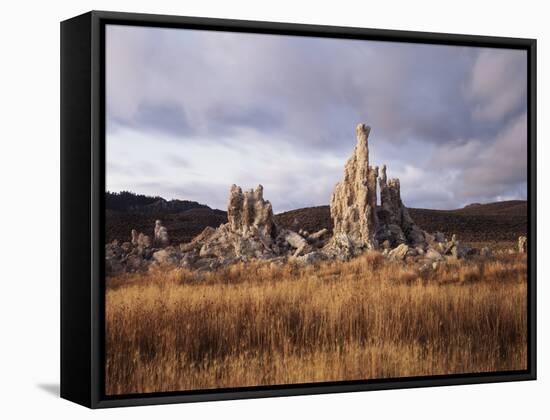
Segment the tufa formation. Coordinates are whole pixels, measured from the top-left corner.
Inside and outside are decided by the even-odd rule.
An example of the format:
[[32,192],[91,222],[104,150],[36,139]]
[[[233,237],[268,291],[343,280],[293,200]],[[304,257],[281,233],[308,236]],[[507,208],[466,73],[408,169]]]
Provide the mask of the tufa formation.
[[[213,270],[233,263],[260,260],[277,264],[291,261],[303,265],[329,259],[346,260],[369,250],[378,249],[391,260],[412,262],[434,269],[448,258],[463,258],[477,254],[488,257],[488,251],[471,249],[462,245],[454,234],[449,242],[440,231],[430,234],[422,230],[415,224],[401,198],[400,183],[398,178],[388,179],[386,166],[374,167],[369,164],[369,141],[370,127],[360,123],[356,128],[357,142],[351,156],[345,164],[343,179],[337,183],[330,199],[330,210],[334,228],[332,237],[325,228],[312,234],[301,229],[297,232],[277,225],[274,220],[271,202],[264,199],[262,186],[246,191],[235,185],[230,186],[227,210],[228,222],[216,228],[208,227],[191,241],[178,246],[170,245],[168,231],[159,219],[155,222],[153,239],[135,230],[131,230],[131,241],[120,244],[116,241],[106,245],[106,269],[108,274],[145,270],[157,267],[183,267],[196,270]],[[527,239],[520,236],[517,249],[521,253],[527,251]],[[376,201],[380,187],[380,204]]]
[[518,239],[518,252],[521,253],[527,253],[527,237],[525,236],[519,236]]
[[336,185],[330,201],[330,209],[333,222],[333,240],[330,246],[333,250],[350,250],[354,254],[355,250],[370,249],[376,248],[375,234],[377,226],[376,201],[377,197],[376,182],[378,175],[378,168],[369,167],[368,137],[370,132],[370,127],[360,123],[356,128],[357,138],[357,143],[352,154],[345,166],[343,180]]
[[[380,174],[378,167],[369,166],[369,159],[368,140],[371,128],[363,124],[359,124],[356,129],[357,137],[357,143],[351,156],[345,166],[343,180],[336,185],[330,201],[330,209],[334,227],[334,234],[332,239],[325,250],[328,254],[340,258],[348,258],[360,254],[365,250],[379,248],[380,244],[385,248],[394,248],[402,244],[408,243],[415,246],[421,246],[425,244],[425,237],[423,231],[415,225],[401,199],[399,178],[387,180],[386,165],[381,166]],[[377,185],[380,185],[380,196],[381,202],[379,207],[377,201]]]
[[163,226],[161,221],[160,220],[156,220],[155,224],[154,233],[154,242],[156,246],[160,248],[168,246],[169,242],[168,233],[167,228]]

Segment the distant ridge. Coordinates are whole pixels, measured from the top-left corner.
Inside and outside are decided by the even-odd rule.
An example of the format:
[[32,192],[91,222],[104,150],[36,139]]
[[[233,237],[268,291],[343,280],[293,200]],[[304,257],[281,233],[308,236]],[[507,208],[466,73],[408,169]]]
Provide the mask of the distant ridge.
[[441,231],[448,234],[457,233],[462,240],[475,242],[496,241],[505,241],[516,242],[519,235],[527,235],[527,221],[528,217],[527,206],[527,201],[517,200],[481,204],[469,205],[461,209],[449,210],[410,209],[410,213],[414,220],[424,229],[430,231]]
[[[161,197],[153,197],[126,192],[116,193],[106,192],[106,242],[114,240],[129,241],[131,228],[147,234],[152,234],[155,219],[162,219],[169,232],[170,237],[173,243],[187,242],[200,233],[207,226],[216,227],[228,221],[226,211],[212,209],[206,205],[186,200],[166,200]],[[419,227],[429,232],[440,231],[448,235],[456,233],[460,240],[470,242],[502,241],[515,242],[518,236],[527,234],[527,201],[514,200],[482,204],[473,203],[460,209],[450,210],[440,210],[409,208],[409,213]],[[294,230],[303,229],[312,233],[325,227],[332,232],[332,223],[329,206],[318,206],[292,210],[275,215],[275,222],[282,226]]]
[[194,201],[182,200],[175,199],[168,201],[159,196],[148,196],[134,193],[127,191],[117,192],[105,192],[105,206],[107,210],[113,210],[122,211],[145,214],[162,213],[170,213],[184,211],[196,208],[204,208],[209,209],[209,207]]

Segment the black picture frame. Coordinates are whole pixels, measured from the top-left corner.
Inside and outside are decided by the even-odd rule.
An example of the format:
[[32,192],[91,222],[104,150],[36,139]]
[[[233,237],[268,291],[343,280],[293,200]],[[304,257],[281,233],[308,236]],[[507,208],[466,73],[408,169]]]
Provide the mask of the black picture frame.
[[[536,40],[511,38],[386,30],[204,18],[95,11],[61,22],[61,397],[91,408],[96,408],[313,394],[515,381],[536,380]],[[528,368],[523,371],[452,375],[309,384],[262,386],[247,388],[110,396],[104,394],[104,245],[105,137],[105,24],[131,25],[307,36],[518,49],[526,50],[528,63],[528,255]]]

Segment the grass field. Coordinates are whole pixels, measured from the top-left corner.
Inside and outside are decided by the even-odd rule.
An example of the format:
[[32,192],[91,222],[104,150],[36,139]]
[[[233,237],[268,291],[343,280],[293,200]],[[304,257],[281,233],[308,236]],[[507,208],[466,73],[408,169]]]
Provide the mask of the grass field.
[[497,371],[526,369],[527,364],[527,263],[525,255],[502,255],[489,259],[451,262],[434,270],[423,271],[402,264],[389,262],[378,253],[370,253],[349,262],[330,262],[317,267],[301,268],[293,264],[278,266],[256,263],[237,265],[212,273],[195,273],[183,270],[122,275],[106,279],[106,391],[107,395],[264,385]]

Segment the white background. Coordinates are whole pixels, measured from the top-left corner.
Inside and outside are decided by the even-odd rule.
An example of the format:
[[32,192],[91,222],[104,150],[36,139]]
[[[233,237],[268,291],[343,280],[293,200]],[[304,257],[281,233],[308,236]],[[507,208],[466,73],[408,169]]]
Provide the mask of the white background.
[[548,91],[550,27],[544,1],[482,1],[478,0],[432,1],[351,1],[337,0],[324,3],[293,0],[248,1],[244,0],[214,1],[202,0],[170,1],[97,1],[69,2],[8,1],[2,4],[0,84],[1,121],[0,140],[0,233],[1,260],[0,320],[0,417],[6,419],[29,418],[201,418],[340,418],[345,417],[449,419],[485,418],[516,419],[524,417],[545,418],[550,414],[550,372],[548,354],[549,319],[547,278],[549,273],[548,244],[539,239],[538,313],[539,381],[530,382],[360,393],[101,410],[91,411],[57,397],[59,382],[59,21],[93,9],[332,25],[538,38],[538,230],[540,239],[550,236],[549,225],[550,195],[546,194],[545,182],[550,178],[548,142],[549,125],[546,119],[549,115]]

